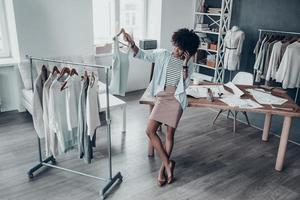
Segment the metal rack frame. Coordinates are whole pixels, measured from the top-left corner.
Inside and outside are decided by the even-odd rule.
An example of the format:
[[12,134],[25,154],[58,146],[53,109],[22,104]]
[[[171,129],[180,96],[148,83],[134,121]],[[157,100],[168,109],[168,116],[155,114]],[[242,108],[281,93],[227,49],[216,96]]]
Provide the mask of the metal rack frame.
[[[102,199],[103,199],[107,196],[107,192],[115,186],[117,182],[122,182],[123,178],[120,172],[118,172],[112,177],[112,169],[111,146],[111,121],[110,116],[109,99],[108,74],[112,67],[110,66],[98,65],[94,64],[78,63],[59,60],[40,58],[27,55],[26,54],[26,58],[29,59],[30,65],[31,75],[32,87],[33,89],[33,60],[44,61],[55,63],[67,64],[79,66],[83,66],[95,68],[100,69],[105,69],[106,79],[106,94],[107,106],[106,111],[107,133],[108,151],[108,155],[109,163],[108,161],[109,168],[109,172],[108,178],[103,178],[84,173],[66,168],[61,167],[56,165],[56,159],[52,156],[43,159],[42,155],[41,144],[41,139],[37,136],[38,142],[38,159],[39,163],[33,167],[27,172],[29,179],[33,178],[36,171],[43,167],[49,167],[66,171],[87,177],[107,182],[107,183],[102,189],[99,193]],[[99,128],[97,126],[96,130]]]
[[[263,39],[262,38],[262,34],[265,33],[274,33],[280,35],[296,35],[300,36],[300,33],[294,32],[283,31],[275,30],[262,29],[258,29],[259,33],[259,40]],[[296,94],[294,100],[297,104],[297,101],[299,93],[299,86],[296,91]]]
[[[199,67],[203,67],[205,68],[214,70],[214,82],[224,82],[225,70],[223,66],[224,66],[225,47],[225,40],[224,42],[226,32],[230,29],[233,0],[222,0],[221,9],[221,13],[219,14],[208,13],[198,12],[197,10],[199,7],[200,1],[204,1],[205,3],[205,0],[196,0],[195,16],[194,25],[195,26],[197,22],[199,22],[203,21],[205,15],[207,17],[213,22],[209,25],[213,25],[215,24],[218,26],[219,30],[218,32],[204,31],[196,31],[196,32],[208,34],[217,34],[218,36],[217,50],[215,51],[208,49],[203,49],[201,48],[197,50],[203,50],[207,52],[209,54],[215,53],[216,57],[216,62],[215,67],[210,67],[206,65],[202,64],[195,63],[195,66],[198,67],[198,73],[199,71]],[[215,19],[211,16],[218,17],[220,18],[216,19]]]

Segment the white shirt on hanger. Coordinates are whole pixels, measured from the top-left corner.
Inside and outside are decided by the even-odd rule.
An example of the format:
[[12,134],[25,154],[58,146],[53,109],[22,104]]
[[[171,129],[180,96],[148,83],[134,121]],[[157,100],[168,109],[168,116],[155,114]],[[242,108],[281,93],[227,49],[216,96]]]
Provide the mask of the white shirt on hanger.
[[89,84],[87,92],[86,108],[87,126],[87,133],[90,137],[92,139],[94,135],[96,127],[100,125],[99,111],[98,90],[98,86],[97,81],[95,81],[92,86]]
[[300,42],[294,42],[288,46],[284,54],[276,75],[276,81],[278,82],[282,82],[282,86],[284,89],[289,88],[291,88],[300,87]]
[[58,150],[59,153],[63,152],[67,152],[69,150],[73,148],[77,141],[76,139],[77,137],[77,132],[76,130],[72,131],[69,130],[67,121],[66,98],[67,90],[69,89],[68,87],[65,89],[61,91],[61,89],[63,82],[56,80],[54,80],[50,88],[49,95],[49,129],[56,133],[52,137],[56,136],[59,145]]
[[279,41],[274,44],[270,59],[268,68],[266,76],[266,80],[269,81],[271,78],[274,79],[276,78],[276,73],[280,64],[280,59],[282,43],[283,42]]
[[48,72],[46,67],[44,66],[43,66],[39,74],[34,83],[33,99],[32,106],[32,115],[34,127],[39,138],[44,138],[45,136],[44,130],[43,111],[43,104],[42,100],[43,96],[43,86],[46,81],[48,77]]
[[81,86],[81,80],[79,76],[75,75],[68,77],[66,88],[67,87],[69,88],[67,89],[66,90],[66,110],[67,118],[68,130],[71,131],[73,130],[71,129],[78,127],[78,105],[79,97]]
[[46,156],[49,156],[53,154],[51,152],[54,150],[50,150],[50,147],[55,145],[52,145],[53,141],[51,139],[51,135],[55,134],[54,133],[54,132],[50,130],[49,125],[49,91],[52,83],[56,78],[57,75],[55,71],[53,75],[52,72],[49,76],[47,80],[44,84],[43,93],[43,118],[44,124],[45,142]]

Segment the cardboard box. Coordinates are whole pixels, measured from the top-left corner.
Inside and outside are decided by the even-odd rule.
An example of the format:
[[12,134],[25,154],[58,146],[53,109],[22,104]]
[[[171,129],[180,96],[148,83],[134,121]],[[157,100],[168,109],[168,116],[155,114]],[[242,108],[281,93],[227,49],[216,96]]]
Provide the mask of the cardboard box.
[[213,60],[207,60],[206,63],[206,65],[210,67],[215,68],[216,62]]
[[212,44],[209,45],[209,49],[213,50],[217,50],[217,44],[210,43]]

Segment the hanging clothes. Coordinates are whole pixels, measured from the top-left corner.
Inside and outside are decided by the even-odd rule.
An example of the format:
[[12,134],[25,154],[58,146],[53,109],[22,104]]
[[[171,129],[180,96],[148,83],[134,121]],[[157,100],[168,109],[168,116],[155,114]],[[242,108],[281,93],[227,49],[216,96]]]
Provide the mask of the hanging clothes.
[[[78,112],[78,147],[79,157],[84,159],[84,160],[87,164],[91,163],[91,159],[93,158],[93,150],[92,148],[96,146],[96,134],[94,134],[92,139],[88,134],[87,119],[87,107],[86,109],[87,102],[87,98],[89,85],[89,81],[90,81],[88,77],[85,77],[81,84],[81,89],[79,97]],[[94,86],[97,85],[96,83]]]
[[270,58],[272,53],[273,47],[276,42],[277,42],[279,41],[275,40],[271,42],[270,42],[268,46],[267,47],[265,60],[264,64],[262,77],[265,79],[266,79],[266,77],[267,73],[270,60]]
[[77,129],[75,130],[69,130],[67,119],[66,98],[68,87],[65,88],[67,89],[61,90],[63,84],[66,77],[63,77],[59,80],[54,80],[50,88],[49,95],[49,126],[51,130],[56,134],[51,135],[52,139],[50,140],[55,140],[55,136],[56,137],[59,145],[58,152],[61,153],[61,152],[65,153],[70,150],[74,148],[75,144],[77,144]]
[[32,114],[34,127],[39,138],[44,138],[45,136],[44,130],[43,111],[43,88],[44,84],[48,78],[49,74],[48,75],[48,71],[45,65],[43,65],[40,73],[36,79],[34,85],[33,99],[32,108],[33,112]]
[[86,107],[87,115],[86,113],[87,119],[87,134],[90,138],[90,139],[94,137],[96,129],[96,127],[100,126],[100,120],[99,113],[100,113],[99,109],[99,105],[98,90],[97,83],[90,83],[87,92]]
[[281,60],[281,49],[283,44],[280,40],[273,45],[273,49],[271,54],[268,68],[266,76],[266,80],[269,81],[271,78],[274,79],[276,78],[276,73],[280,64]]
[[260,37],[256,44],[253,52],[255,54],[255,58],[257,59],[259,54],[262,42],[262,40]]
[[[50,73],[50,74],[47,80],[44,84],[43,91],[43,119],[44,125],[45,141],[45,145],[46,155],[47,157],[52,155],[53,153],[51,152],[55,152],[54,154],[58,154],[59,153],[54,151],[57,149],[57,144],[54,144],[56,140],[53,141],[51,137],[54,133],[49,127],[49,117],[48,119],[49,111],[49,91],[51,86],[53,82],[57,77],[57,73],[55,71],[54,73]],[[51,147],[54,147],[52,150]]]
[[129,50],[125,51],[121,51],[119,45],[119,41],[117,36],[114,40],[113,57],[112,69],[112,73],[110,85],[110,90],[112,94],[117,95],[125,96],[125,93],[127,89],[128,76],[129,66]]
[[67,83],[65,87],[69,87],[68,88],[66,91],[66,99],[65,99],[67,118],[67,122],[69,131],[73,130],[73,129],[78,127],[78,106],[80,93],[81,85],[81,79],[79,76],[75,75],[71,76],[69,76],[69,77],[66,81],[68,82]]
[[278,82],[282,82],[282,86],[285,90],[287,88],[291,88],[300,87],[300,56],[299,58],[300,52],[300,43],[298,42],[294,42],[287,47],[279,67],[277,72],[276,75],[276,81]]
[[239,70],[240,64],[240,58],[242,50],[243,43],[245,38],[245,36],[244,32],[240,30],[237,26],[233,26],[231,30],[227,31],[226,35],[224,39],[225,47],[224,66],[224,68],[232,71],[237,70]]

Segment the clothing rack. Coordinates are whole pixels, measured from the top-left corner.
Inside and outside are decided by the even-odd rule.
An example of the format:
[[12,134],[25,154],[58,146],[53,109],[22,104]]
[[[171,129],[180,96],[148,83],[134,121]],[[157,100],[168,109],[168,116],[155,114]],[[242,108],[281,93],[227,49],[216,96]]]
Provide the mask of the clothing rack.
[[[40,138],[38,136],[38,155],[39,163],[35,166],[30,169],[27,174],[28,174],[29,179],[33,179],[33,173],[39,169],[43,167],[49,167],[66,171],[87,177],[97,179],[108,183],[101,189],[100,194],[101,198],[103,199],[107,196],[107,192],[115,186],[117,182],[122,182],[123,177],[119,171],[112,177],[112,173],[111,138],[111,121],[110,116],[109,99],[108,74],[112,67],[110,66],[98,65],[94,64],[80,63],[66,61],[60,60],[49,59],[34,57],[26,54],[26,58],[29,59],[30,64],[31,76],[32,88],[34,88],[33,81],[33,60],[44,61],[55,63],[70,64],[70,65],[83,66],[95,68],[100,69],[105,69],[106,79],[106,99],[107,103],[106,112],[107,132],[108,154],[108,165],[109,169],[108,174],[108,178],[104,178],[95,176],[77,171],[62,167],[56,165],[56,159],[52,156],[48,157],[45,159],[42,157],[41,142]],[[99,125],[95,131],[100,127]],[[48,163],[51,162],[51,164]]]
[[[300,36],[300,33],[296,32],[281,31],[277,30],[260,29],[259,29],[258,28],[259,34],[259,39],[262,39],[262,34],[264,33],[268,33],[266,34],[271,33],[272,35],[272,33],[280,35],[296,35]],[[296,104],[297,102],[299,91],[299,86],[296,91],[296,94],[294,100]]]

